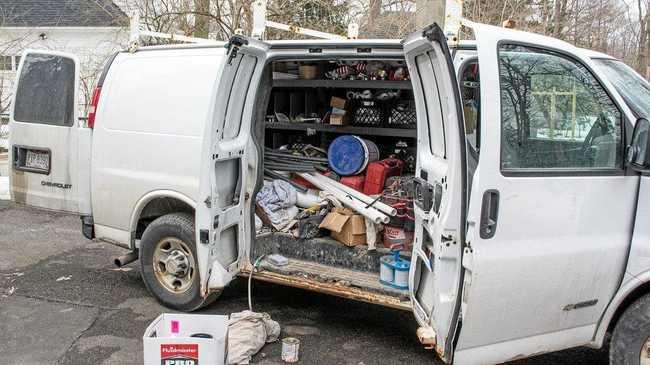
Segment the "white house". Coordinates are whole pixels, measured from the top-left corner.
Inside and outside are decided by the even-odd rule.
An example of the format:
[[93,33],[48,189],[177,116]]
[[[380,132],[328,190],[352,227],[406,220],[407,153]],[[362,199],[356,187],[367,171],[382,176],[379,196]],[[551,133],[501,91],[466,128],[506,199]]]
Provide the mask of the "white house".
[[[79,57],[81,62],[81,81],[82,99],[79,104],[82,111],[91,94],[94,82],[100,73],[104,62],[111,54],[127,46],[129,34],[129,18],[113,1],[107,0],[0,0],[0,114],[6,114],[10,101],[12,86],[22,51],[26,49],[48,49],[73,53]],[[0,121],[0,150],[3,146],[2,136],[3,132],[2,121]],[[4,126],[4,135],[7,132]]]

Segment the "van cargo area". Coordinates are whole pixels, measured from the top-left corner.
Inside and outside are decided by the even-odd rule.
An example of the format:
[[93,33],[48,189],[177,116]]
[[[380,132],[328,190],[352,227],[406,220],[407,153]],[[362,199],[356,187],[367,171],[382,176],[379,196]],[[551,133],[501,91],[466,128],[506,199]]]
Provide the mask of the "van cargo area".
[[269,77],[271,82],[262,135],[257,136],[258,147],[262,149],[264,178],[255,197],[256,238],[251,249],[251,262],[256,262],[257,278],[286,283],[309,281],[314,289],[396,307],[409,308],[408,276],[414,229],[413,200],[413,177],[415,169],[417,134],[414,98],[407,68],[403,59],[392,58],[376,60],[363,59],[278,61],[270,63]]

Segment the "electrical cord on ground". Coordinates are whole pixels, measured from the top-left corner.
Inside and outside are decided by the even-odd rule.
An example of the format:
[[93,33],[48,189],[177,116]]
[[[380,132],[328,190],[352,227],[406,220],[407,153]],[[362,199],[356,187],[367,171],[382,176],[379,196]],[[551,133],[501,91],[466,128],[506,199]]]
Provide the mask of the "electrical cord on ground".
[[248,285],[248,303],[249,309],[252,313],[252,300],[251,289],[252,277],[253,273],[256,269],[260,265],[262,260],[262,259],[267,255],[263,254],[254,261],[253,266],[249,274]]

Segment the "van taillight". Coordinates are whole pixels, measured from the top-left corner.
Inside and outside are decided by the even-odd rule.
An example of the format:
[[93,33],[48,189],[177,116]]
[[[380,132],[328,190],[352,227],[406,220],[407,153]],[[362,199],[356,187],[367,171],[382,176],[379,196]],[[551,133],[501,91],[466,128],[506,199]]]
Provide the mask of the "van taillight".
[[96,87],[93,92],[87,118],[87,126],[90,128],[94,128],[96,113],[99,100],[101,92],[101,87]]

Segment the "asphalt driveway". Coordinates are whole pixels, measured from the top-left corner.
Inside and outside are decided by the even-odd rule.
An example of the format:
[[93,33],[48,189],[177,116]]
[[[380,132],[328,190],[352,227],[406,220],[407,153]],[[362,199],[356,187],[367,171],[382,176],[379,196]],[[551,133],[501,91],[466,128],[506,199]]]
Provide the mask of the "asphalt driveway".
[[[13,206],[5,201],[0,201],[0,340],[3,364],[142,364],[142,348],[141,337],[147,325],[165,309],[150,297],[140,278],[137,262],[119,270],[113,266],[111,258],[125,252],[108,244],[88,241],[80,234],[80,223],[78,217]],[[441,364],[433,359],[433,353],[422,348],[415,336],[415,323],[410,313],[254,281],[253,310],[269,313],[282,327],[282,337],[290,335],[301,339],[301,364]],[[607,364],[607,352],[581,348],[537,357],[517,364]],[[226,290],[219,300],[201,313],[226,314],[247,309],[246,282],[239,280]],[[253,361],[259,364],[281,364],[279,342],[264,347]]]

